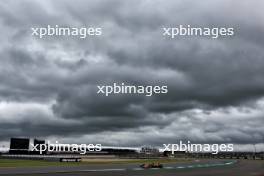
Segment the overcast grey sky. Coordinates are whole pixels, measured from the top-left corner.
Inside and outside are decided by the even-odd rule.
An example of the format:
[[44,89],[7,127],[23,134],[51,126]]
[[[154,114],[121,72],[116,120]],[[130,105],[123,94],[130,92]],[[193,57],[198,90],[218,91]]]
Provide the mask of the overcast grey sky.
[[[254,0],[205,0],[201,1],[179,0],[126,0],[66,1],[58,0],[49,1],[31,0],[1,0],[0,6],[0,142],[6,142],[11,137],[37,137],[67,142],[90,143],[101,143],[105,145],[139,146],[144,145],[159,145],[165,143],[174,143],[180,140],[205,143],[230,143],[241,144],[264,143],[264,19],[264,1]],[[175,40],[166,39],[162,35],[162,26],[176,26],[180,24],[197,26],[234,27],[235,36],[217,39],[198,37],[180,37]],[[103,36],[84,39],[65,37],[53,37],[41,39],[31,36],[31,28],[49,25],[75,26],[94,26],[103,28]],[[119,95],[106,97],[96,94],[96,85],[109,84],[120,82],[139,85],[168,85],[169,94],[151,96]]]

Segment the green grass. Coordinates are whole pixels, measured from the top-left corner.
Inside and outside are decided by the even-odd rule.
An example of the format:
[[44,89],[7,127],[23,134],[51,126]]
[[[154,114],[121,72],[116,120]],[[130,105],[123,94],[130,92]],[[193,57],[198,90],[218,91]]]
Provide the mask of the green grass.
[[97,161],[93,160],[85,161],[82,163],[97,164],[130,164],[128,163],[133,164],[134,162],[134,164],[151,163],[159,162],[160,163],[169,163],[182,162],[180,163],[190,161],[192,160],[186,159],[187,160],[183,159],[130,159],[120,160],[116,159],[118,160],[107,160]]
[[138,164],[147,163],[158,162],[163,163],[182,162],[191,161],[189,160],[185,160],[165,159],[138,159],[114,160],[104,160],[100,161],[96,160],[91,160],[80,162],[57,162],[53,161],[35,160],[31,160],[13,159],[0,159],[0,168],[7,167],[32,167],[51,166],[76,166],[80,165],[99,164]]
[[29,160],[13,159],[0,159],[0,168],[3,167],[26,167],[43,166],[51,166],[66,165],[64,166],[71,165],[76,165],[79,163],[67,163],[55,162],[40,160]]

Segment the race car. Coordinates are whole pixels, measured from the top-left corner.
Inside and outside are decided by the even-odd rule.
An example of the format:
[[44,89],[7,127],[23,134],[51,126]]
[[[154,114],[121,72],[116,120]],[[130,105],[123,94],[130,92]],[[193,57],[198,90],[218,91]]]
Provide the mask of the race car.
[[154,168],[163,168],[163,165],[159,163],[147,163],[140,165],[140,167],[145,169]]

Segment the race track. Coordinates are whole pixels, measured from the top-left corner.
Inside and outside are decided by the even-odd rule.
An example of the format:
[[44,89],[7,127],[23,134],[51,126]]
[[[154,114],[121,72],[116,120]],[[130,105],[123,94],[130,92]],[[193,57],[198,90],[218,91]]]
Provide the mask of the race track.
[[203,160],[182,164],[172,164],[165,164],[163,169],[143,169],[139,168],[137,164],[106,164],[81,166],[67,167],[63,166],[57,167],[43,167],[21,168],[0,168],[0,175],[7,175],[11,176],[16,175],[24,175],[33,176],[37,175],[48,176],[68,176],[72,175],[77,176],[264,176],[264,161],[258,161],[242,160],[238,161],[234,160],[230,161],[220,160]]

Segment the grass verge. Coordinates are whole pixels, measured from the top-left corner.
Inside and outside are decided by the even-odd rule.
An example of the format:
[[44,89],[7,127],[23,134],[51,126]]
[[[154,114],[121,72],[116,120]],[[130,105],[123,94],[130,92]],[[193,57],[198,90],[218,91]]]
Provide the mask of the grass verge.
[[186,162],[191,160],[187,160],[181,159],[182,160],[170,159],[104,159],[106,160],[100,159],[85,159],[84,161],[80,162],[58,162],[54,161],[36,160],[31,160],[13,159],[0,159],[0,168],[7,167],[32,167],[51,166],[76,166],[80,165],[99,164],[137,164],[148,163],[159,162],[164,164],[165,163]]

